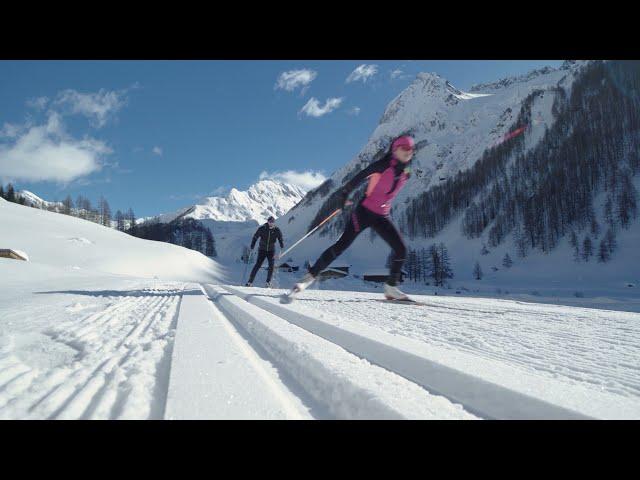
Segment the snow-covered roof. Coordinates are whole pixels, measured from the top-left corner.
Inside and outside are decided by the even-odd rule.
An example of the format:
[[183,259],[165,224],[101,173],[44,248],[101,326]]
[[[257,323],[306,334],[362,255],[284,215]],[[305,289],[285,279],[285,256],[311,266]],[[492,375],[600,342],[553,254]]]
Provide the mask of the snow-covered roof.
[[[363,273],[362,275],[365,276],[388,276],[389,274],[389,270],[387,269],[383,269],[385,270],[371,270]],[[404,269],[402,269],[401,272],[406,275],[409,273]]]
[[389,275],[389,271],[390,270],[387,269],[383,270],[373,270],[365,272],[361,275],[366,276],[387,276]]
[[0,249],[0,257],[18,258],[26,261],[30,261],[28,256],[24,251],[13,249]]
[[347,275],[344,271],[335,269],[336,268],[327,268],[320,273],[331,272],[346,276]]

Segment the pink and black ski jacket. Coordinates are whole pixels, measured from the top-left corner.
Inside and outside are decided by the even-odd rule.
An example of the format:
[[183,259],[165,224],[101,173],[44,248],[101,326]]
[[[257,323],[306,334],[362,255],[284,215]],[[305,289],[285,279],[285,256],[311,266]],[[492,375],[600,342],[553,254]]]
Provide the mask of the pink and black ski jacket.
[[389,215],[392,201],[403,187],[409,177],[409,171],[408,164],[403,164],[392,154],[388,154],[383,158],[373,163],[353,177],[343,188],[343,193],[344,199],[361,182],[366,178],[370,178],[367,188],[365,197],[361,203],[364,207],[376,214],[385,216]]

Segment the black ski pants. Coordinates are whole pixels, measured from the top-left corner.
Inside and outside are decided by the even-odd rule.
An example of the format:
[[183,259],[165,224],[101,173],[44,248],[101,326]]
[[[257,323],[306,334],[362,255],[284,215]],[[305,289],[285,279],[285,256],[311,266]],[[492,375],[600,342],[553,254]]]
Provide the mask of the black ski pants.
[[331,246],[325,250],[316,262],[309,270],[312,275],[316,276],[327,267],[348,248],[361,232],[370,227],[391,247],[394,253],[390,269],[390,273],[388,281],[389,285],[397,285],[407,252],[406,247],[399,232],[393,224],[388,216],[378,215],[360,204],[351,213],[350,220],[340,238]]
[[273,274],[274,266],[274,258],[275,250],[268,251],[264,250],[259,250],[259,252],[256,263],[253,268],[250,275],[249,283],[253,283],[255,277],[258,271],[266,258],[269,266],[268,271],[267,282],[270,282]]

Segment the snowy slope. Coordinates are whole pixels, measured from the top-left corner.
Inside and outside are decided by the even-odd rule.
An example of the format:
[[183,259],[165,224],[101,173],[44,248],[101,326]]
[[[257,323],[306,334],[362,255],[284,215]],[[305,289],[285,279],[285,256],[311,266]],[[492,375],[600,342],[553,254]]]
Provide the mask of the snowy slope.
[[223,276],[223,270],[217,263],[197,252],[166,243],[144,240],[91,222],[68,216],[6,202],[1,202],[0,207],[0,241],[3,248],[13,248],[25,251],[29,256],[32,263],[57,267],[67,270],[83,270],[133,276],[147,278],[157,278],[174,280],[207,281],[217,282]]
[[31,257],[29,262],[0,258],[0,418],[21,419],[134,418],[163,418],[176,321],[185,284],[174,280],[218,282],[224,276],[224,269],[210,259],[193,251],[165,243],[143,240],[81,219],[10,203],[0,199],[0,247],[24,250]]

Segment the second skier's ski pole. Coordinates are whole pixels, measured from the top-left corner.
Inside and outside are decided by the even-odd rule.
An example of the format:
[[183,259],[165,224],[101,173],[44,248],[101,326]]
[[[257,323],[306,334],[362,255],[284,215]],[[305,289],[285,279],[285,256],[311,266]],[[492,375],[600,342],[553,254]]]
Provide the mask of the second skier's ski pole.
[[320,227],[327,222],[336,215],[342,211],[342,208],[337,209],[310,231],[286,250],[283,252],[281,252],[279,258],[282,258],[290,251],[301,242],[316,231]]
[[248,254],[248,258],[246,260],[244,271],[242,278],[241,286],[245,284],[246,275],[248,266],[251,260],[252,254],[253,254],[253,250],[250,250]]

